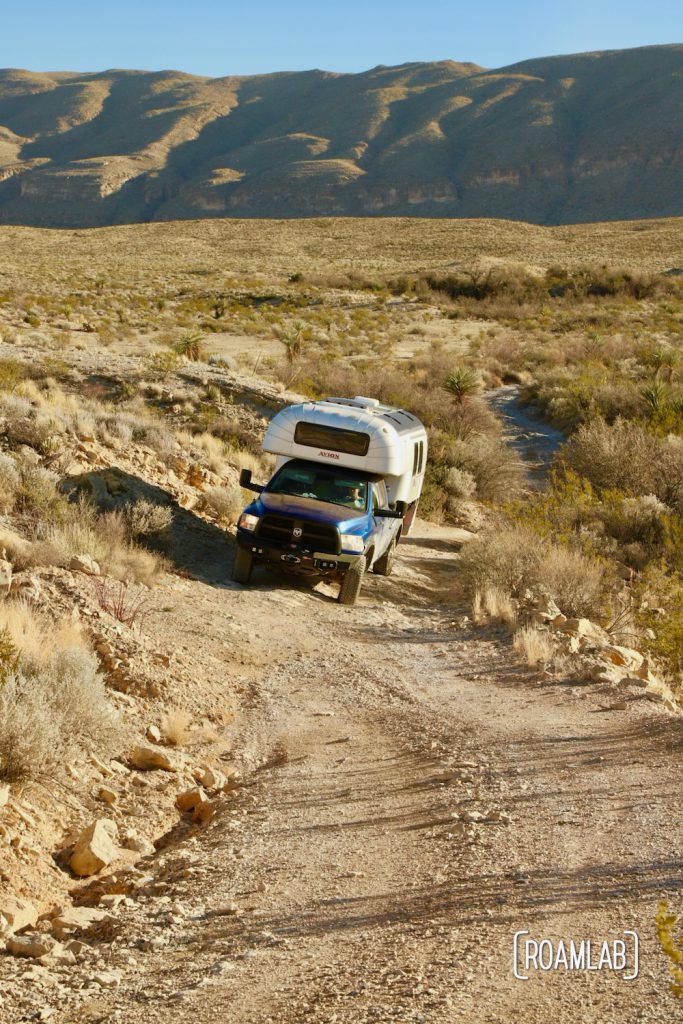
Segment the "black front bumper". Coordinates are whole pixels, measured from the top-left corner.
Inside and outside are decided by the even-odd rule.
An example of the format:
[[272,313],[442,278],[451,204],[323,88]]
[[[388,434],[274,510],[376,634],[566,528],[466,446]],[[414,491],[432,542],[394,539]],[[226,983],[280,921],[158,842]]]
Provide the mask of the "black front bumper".
[[351,564],[358,559],[359,555],[346,553],[334,554],[313,551],[295,544],[279,545],[269,541],[265,541],[248,531],[238,529],[236,536],[237,545],[252,555],[255,564],[262,564],[282,569],[288,572],[310,575],[343,575]]

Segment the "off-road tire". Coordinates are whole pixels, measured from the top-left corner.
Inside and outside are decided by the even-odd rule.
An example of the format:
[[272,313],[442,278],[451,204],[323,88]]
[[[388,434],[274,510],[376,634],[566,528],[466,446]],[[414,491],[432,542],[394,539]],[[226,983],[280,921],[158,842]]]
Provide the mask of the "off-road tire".
[[374,563],[372,571],[380,576],[389,577],[392,572],[394,563],[397,539],[393,538],[389,546],[382,556]]
[[246,586],[250,582],[253,568],[253,556],[248,552],[241,548],[237,548],[232,571],[232,580]]
[[366,570],[366,557],[361,557],[347,569],[343,577],[339,594],[337,599],[340,604],[347,605],[354,605],[359,595]]

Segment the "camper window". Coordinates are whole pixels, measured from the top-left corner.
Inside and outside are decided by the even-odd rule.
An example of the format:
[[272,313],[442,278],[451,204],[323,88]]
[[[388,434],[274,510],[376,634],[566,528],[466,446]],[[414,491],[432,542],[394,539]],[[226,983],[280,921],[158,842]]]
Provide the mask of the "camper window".
[[302,421],[296,424],[294,439],[297,444],[334,451],[350,455],[363,456],[368,452],[370,438],[368,434],[360,432],[308,422]]

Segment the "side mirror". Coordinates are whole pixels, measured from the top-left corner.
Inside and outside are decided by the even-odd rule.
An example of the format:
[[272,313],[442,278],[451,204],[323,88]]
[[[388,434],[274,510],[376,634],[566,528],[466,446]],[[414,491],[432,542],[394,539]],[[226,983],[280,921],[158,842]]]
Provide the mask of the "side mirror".
[[242,488],[253,491],[260,494],[264,489],[262,485],[252,483],[252,471],[247,468],[243,468],[240,473],[239,483]]
[[400,513],[401,518],[403,518],[407,512],[408,504],[404,501],[400,500],[395,503],[395,508],[398,513]]
[[390,508],[381,508],[373,511],[372,515],[376,518],[382,518],[403,519],[403,512]]

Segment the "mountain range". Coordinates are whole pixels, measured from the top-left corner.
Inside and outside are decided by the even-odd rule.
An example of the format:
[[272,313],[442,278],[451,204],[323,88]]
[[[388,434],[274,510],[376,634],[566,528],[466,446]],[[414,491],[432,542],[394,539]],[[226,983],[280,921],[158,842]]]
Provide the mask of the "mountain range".
[[404,216],[439,217],[494,217],[553,224],[683,215],[683,44],[533,59],[495,70],[449,61],[382,66],[354,75],[311,70],[242,77],[204,78],[173,71],[110,70],[99,73],[39,73],[13,69],[0,70],[0,223],[63,227],[78,227],[161,220],[217,217]]

